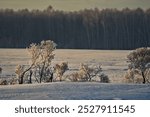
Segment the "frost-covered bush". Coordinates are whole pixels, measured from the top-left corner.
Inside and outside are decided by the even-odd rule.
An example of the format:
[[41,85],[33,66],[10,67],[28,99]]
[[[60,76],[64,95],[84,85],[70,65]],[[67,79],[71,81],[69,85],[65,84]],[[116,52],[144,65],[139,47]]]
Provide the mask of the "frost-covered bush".
[[60,79],[58,80],[62,81],[62,77],[63,75],[66,71],[67,69],[68,71],[68,62],[61,62],[63,63],[57,64],[54,66],[54,70],[56,74],[57,79]]
[[[135,69],[128,69],[126,73],[125,74],[125,81],[128,83],[142,83],[143,82],[143,78],[141,72],[139,70]],[[150,69],[147,69],[144,74],[145,74],[147,84],[148,82],[149,84],[150,76]]]
[[23,68],[23,66],[22,65],[18,65],[16,68],[16,71],[15,71],[17,75],[19,80],[19,84],[23,84],[24,80],[25,73],[26,75],[27,73],[28,72],[30,78],[29,79],[31,84],[31,80],[33,73],[32,71],[34,71],[34,76],[35,74],[36,81],[41,83],[44,80],[48,80],[46,79],[50,77],[51,74],[52,76],[51,67],[51,62],[54,58],[55,54],[52,52],[56,49],[56,45],[53,41],[49,40],[45,40],[47,41],[41,41],[41,43],[39,44],[35,44],[35,43],[30,45],[27,49],[28,52],[30,57],[30,61],[28,67],[27,66]]
[[19,84],[19,80],[16,78],[11,78],[9,81],[9,85],[12,85]]
[[71,73],[71,74],[66,76],[66,79],[68,79],[73,82],[75,82],[80,81],[81,77],[79,73],[78,72],[75,72]]
[[89,65],[84,64],[80,64],[79,70],[78,71],[73,73],[69,75],[69,79],[72,81],[89,81],[96,80],[96,78],[99,78],[100,80],[100,82],[108,83],[109,81],[109,80],[108,76],[103,73],[102,74],[102,69],[100,65],[92,67],[87,66]]
[[92,69],[88,67],[89,66],[81,63],[78,71],[76,72],[74,72],[68,76],[69,80],[74,81],[88,81],[90,77],[90,73],[92,72]]
[[126,62],[129,62],[128,69],[127,74],[126,72],[125,78],[129,81],[134,82],[138,82],[138,83],[142,82],[144,83],[149,82],[150,70],[150,48],[146,48],[142,47],[144,48],[139,48],[131,52],[127,57],[128,61]]
[[135,74],[133,69],[128,69],[126,73],[125,74],[125,79],[128,83],[133,82],[134,82],[134,80]]

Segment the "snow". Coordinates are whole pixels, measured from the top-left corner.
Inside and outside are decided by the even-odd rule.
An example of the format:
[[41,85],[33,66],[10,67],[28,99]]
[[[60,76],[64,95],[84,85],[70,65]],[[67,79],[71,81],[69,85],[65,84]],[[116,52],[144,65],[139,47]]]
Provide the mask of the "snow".
[[52,82],[54,83],[40,84],[32,84],[16,85],[0,86],[0,99],[3,100],[117,100],[145,100],[150,99],[150,85],[148,84],[145,85],[141,84],[117,84],[111,83],[107,84],[96,82]]

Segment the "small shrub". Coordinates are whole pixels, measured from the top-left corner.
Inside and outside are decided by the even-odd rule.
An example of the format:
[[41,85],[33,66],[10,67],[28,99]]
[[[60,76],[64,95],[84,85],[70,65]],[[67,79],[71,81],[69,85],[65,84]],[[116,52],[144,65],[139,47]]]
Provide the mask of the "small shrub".
[[59,79],[59,81],[62,81],[62,77],[64,73],[68,70],[68,62],[63,62],[59,64],[57,64],[54,66],[54,70],[56,74],[57,79]]
[[12,78],[9,82],[10,85],[20,84],[19,83],[18,79],[14,78]]
[[80,77],[78,73],[79,72],[73,72],[75,73],[71,73],[71,74],[66,76],[66,79],[68,79],[73,82],[75,82],[79,81]]

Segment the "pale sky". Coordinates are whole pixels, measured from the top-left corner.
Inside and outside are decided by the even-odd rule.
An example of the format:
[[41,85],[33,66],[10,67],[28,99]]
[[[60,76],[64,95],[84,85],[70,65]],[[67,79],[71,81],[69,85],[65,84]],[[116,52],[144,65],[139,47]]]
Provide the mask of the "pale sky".
[[94,8],[96,7],[100,9],[107,8],[116,8],[121,9],[127,7],[132,8],[130,9],[140,7],[144,9],[150,8],[150,0],[0,0],[0,9],[3,8],[3,9],[8,8],[12,8],[16,10],[18,9],[22,9],[27,8],[31,10],[32,9],[40,9],[42,10],[46,8],[50,5],[52,5],[54,9],[56,9],[68,11],[80,10],[86,8]]

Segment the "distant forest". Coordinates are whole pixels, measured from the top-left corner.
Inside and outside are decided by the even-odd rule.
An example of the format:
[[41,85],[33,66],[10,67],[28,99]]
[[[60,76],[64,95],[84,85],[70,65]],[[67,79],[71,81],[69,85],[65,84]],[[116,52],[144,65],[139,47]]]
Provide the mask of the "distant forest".
[[140,47],[146,47],[150,46],[150,9],[144,10],[140,8],[134,9],[125,8],[121,10],[113,9],[105,9],[101,10],[97,8],[93,9],[86,9],[78,11],[70,12],[58,10],[54,10],[51,5],[47,9],[43,10],[34,10],[30,11],[26,9],[15,11],[11,9],[0,9],[0,48],[21,48],[28,47],[30,43],[37,43],[41,41],[41,40],[45,40],[49,39],[54,41],[58,45],[57,48],[78,49],[132,49]]

